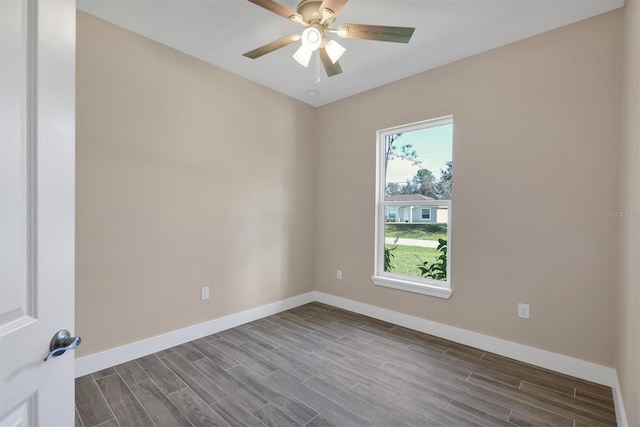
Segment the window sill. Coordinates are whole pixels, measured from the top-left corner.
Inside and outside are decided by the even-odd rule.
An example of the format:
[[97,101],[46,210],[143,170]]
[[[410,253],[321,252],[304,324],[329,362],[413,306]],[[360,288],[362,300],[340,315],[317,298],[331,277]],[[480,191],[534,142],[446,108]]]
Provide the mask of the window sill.
[[449,299],[453,292],[450,288],[422,283],[408,280],[379,276],[373,276],[372,279],[375,285],[387,287],[401,290],[416,293],[432,296],[445,299]]

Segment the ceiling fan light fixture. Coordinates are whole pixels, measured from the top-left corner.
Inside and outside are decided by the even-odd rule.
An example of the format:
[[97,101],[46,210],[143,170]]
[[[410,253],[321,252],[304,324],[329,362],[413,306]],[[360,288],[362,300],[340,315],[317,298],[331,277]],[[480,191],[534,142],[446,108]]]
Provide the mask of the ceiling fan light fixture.
[[321,46],[322,42],[322,34],[317,28],[313,27],[308,27],[303,31],[302,36],[302,45],[308,50],[312,52],[316,50]]
[[333,65],[339,60],[346,50],[344,47],[337,42],[333,40],[329,40],[325,46],[325,50],[331,61]]
[[305,67],[308,67],[313,51],[310,50],[306,48],[303,43],[294,54],[293,57],[299,64]]
[[316,76],[318,78],[320,63],[324,68],[328,77],[343,73],[339,61],[346,49],[334,40],[330,40],[325,34],[334,34],[338,37],[342,38],[381,41],[385,42],[408,43],[416,28],[408,27],[357,24],[343,24],[333,28],[336,18],[348,0],[300,0],[295,11],[281,4],[276,0],[248,0],[252,3],[289,20],[302,25],[304,29],[301,34],[291,34],[266,44],[258,48],[243,54],[246,58],[255,59],[299,41],[302,43],[292,57],[304,67],[309,67],[312,54],[316,51]]

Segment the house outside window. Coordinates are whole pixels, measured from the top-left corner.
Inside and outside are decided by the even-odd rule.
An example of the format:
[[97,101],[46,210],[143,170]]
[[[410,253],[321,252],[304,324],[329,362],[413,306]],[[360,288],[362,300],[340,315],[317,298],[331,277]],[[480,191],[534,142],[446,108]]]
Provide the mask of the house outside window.
[[452,293],[450,273],[451,255],[449,251],[451,230],[451,219],[453,119],[451,116],[382,130],[377,133],[378,155],[376,209],[376,247],[375,270],[372,279],[375,284],[449,299]]

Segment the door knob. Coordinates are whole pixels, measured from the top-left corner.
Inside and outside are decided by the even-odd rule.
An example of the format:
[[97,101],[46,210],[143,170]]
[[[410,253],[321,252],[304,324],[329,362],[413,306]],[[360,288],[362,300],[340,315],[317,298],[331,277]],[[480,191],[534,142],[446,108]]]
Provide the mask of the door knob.
[[55,334],[51,340],[49,348],[50,350],[49,354],[44,358],[45,363],[50,357],[55,357],[59,356],[63,354],[68,350],[72,350],[78,347],[81,343],[81,337],[72,337],[69,331],[64,329],[59,331]]

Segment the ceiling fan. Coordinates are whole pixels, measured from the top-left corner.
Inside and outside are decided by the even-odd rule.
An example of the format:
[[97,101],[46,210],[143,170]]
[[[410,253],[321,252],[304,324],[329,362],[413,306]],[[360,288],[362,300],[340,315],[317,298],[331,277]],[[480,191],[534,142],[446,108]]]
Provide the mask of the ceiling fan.
[[325,36],[328,32],[342,38],[361,39],[404,43],[408,43],[415,29],[410,27],[400,27],[356,24],[342,24],[332,28],[338,14],[349,0],[302,0],[294,11],[272,0],[249,0],[249,1],[289,20],[300,24],[305,28],[301,34],[291,34],[243,54],[247,58],[255,59],[295,42],[301,41],[301,45],[293,56],[296,61],[305,67],[309,65],[312,54],[317,51],[326,72],[329,77],[343,72],[338,61],[346,49],[337,42]]

